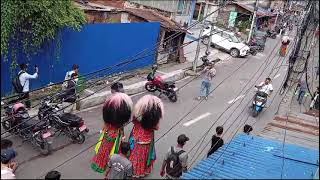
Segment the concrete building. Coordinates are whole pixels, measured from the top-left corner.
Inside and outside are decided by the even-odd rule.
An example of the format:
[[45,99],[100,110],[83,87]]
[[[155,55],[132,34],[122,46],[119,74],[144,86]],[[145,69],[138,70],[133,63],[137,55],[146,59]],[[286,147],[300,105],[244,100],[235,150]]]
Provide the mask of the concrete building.
[[219,14],[217,10],[218,10],[219,4],[219,0],[197,0],[195,7],[195,10],[193,16],[193,20],[201,20],[209,14],[212,14],[208,17],[207,17],[205,21],[211,21],[209,22],[215,21],[217,20],[218,14]]
[[158,10],[161,14],[165,15],[176,21],[182,25],[185,25],[185,23],[190,24],[194,9],[195,1],[196,0],[169,0],[171,1],[165,0],[130,0],[126,2],[125,6],[130,7],[128,6],[135,5],[137,9],[138,8],[149,8]]

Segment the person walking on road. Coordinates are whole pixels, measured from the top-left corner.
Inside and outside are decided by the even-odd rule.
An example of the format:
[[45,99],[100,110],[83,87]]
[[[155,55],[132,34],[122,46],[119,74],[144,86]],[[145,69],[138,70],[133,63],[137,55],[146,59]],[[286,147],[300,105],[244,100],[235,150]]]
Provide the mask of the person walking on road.
[[146,176],[150,174],[153,168],[153,165],[156,159],[155,145],[154,136],[155,131],[159,129],[159,125],[160,121],[163,117],[164,109],[162,101],[158,97],[151,95],[146,95],[139,99],[134,108],[133,117],[133,128],[130,135],[129,140],[131,150],[129,159],[133,165],[133,178],[141,178]]
[[20,83],[23,88],[22,92],[23,92],[21,99],[25,101],[25,104],[28,109],[32,108],[31,107],[31,104],[29,92],[29,79],[36,79],[38,76],[38,68],[39,67],[35,66],[35,73],[32,75],[31,75],[26,72],[28,67],[28,65],[24,63],[22,64],[20,64],[20,69],[21,69],[19,73],[18,74]]
[[131,118],[132,109],[133,103],[130,97],[123,93],[115,93],[108,97],[105,102],[102,110],[103,114],[104,125],[99,137],[98,142],[95,147],[95,154],[92,159],[91,168],[95,171],[103,174],[106,170],[109,159],[114,153],[118,153],[118,150],[122,140],[124,139],[124,124],[128,123]]
[[318,86],[316,91],[317,92],[315,92],[312,100],[310,106],[310,110],[315,109],[319,110],[319,98],[320,100],[319,95],[319,87]]
[[127,142],[122,142],[120,146],[120,153],[118,154],[113,154],[110,159],[108,163],[109,170],[107,173],[107,178],[105,179],[129,179],[132,177],[133,173],[132,163],[128,160],[128,156],[130,151],[130,144]]
[[300,106],[301,105],[304,97],[305,95],[308,91],[308,89],[306,81],[302,79],[301,78],[298,84],[299,90],[297,101],[299,102]]
[[279,52],[280,56],[284,57],[286,55],[288,44],[289,46],[290,41],[289,37],[287,35],[286,33],[282,38],[281,44],[282,42],[280,49],[280,54]]
[[213,63],[209,63],[208,66],[206,66],[202,72],[202,73],[204,76],[201,84],[200,95],[201,96],[198,96],[197,100],[201,100],[202,96],[203,97],[207,100],[210,93],[211,83],[212,80],[216,73],[216,70],[214,69],[214,65]]
[[166,173],[166,179],[178,179],[182,174],[182,173],[187,171],[187,167],[188,155],[184,149],[183,148],[186,143],[190,139],[184,134],[182,134],[178,136],[177,140],[177,144],[175,147],[171,146],[168,151],[162,164],[160,175],[163,177]]
[[208,157],[216,151],[222,146],[223,146],[224,142],[222,138],[223,131],[223,127],[222,126],[218,126],[216,129],[216,134],[212,136],[211,142],[212,141],[210,150],[209,151],[207,155],[207,157]]

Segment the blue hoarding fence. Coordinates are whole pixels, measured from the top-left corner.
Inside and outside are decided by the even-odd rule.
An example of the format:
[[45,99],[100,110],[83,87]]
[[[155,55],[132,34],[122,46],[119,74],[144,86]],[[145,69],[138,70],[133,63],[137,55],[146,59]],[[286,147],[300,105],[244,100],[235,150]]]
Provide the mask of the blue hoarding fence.
[[[80,73],[85,74],[110,66],[113,66],[122,62],[128,57],[131,57],[145,49],[149,49],[147,54],[140,59],[107,71],[103,71],[99,72],[98,76],[110,75],[115,73],[124,72],[154,64],[156,55],[154,47],[157,42],[158,36],[160,29],[160,23],[156,22],[142,23],[130,23],[90,24],[84,25],[81,31],[77,32],[70,29],[64,29],[61,33],[61,41],[60,58],[56,61],[56,47],[55,49],[56,40],[43,47],[37,55],[30,56],[29,67],[33,67],[34,65],[38,65],[39,69],[39,78],[31,81],[31,89],[47,85],[51,82],[58,82],[63,80],[66,72],[70,70],[73,64],[78,64]],[[1,63],[1,95],[8,94],[12,89],[11,82],[10,61],[4,62],[2,58]],[[28,57],[20,50],[18,57],[18,63],[26,62]],[[18,68],[13,70],[13,78],[18,71]],[[32,73],[31,68],[29,72]]]

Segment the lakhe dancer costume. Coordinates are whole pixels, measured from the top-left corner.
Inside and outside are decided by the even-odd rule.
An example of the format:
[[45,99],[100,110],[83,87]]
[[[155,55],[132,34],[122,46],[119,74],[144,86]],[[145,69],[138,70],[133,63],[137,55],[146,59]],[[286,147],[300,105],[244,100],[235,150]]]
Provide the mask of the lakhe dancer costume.
[[133,122],[134,126],[130,135],[129,140],[131,150],[129,159],[132,163],[133,167],[133,177],[138,178],[143,177],[151,173],[153,166],[154,161],[156,160],[156,156],[154,143],[154,131],[159,129],[159,122],[161,118],[162,120],[163,114],[163,104],[161,100],[157,97],[152,95],[146,95],[139,99],[134,108],[133,117]]
[[123,93],[115,93],[106,99],[103,108],[103,114],[104,126],[99,138],[98,142],[95,148],[95,154],[92,160],[91,168],[95,171],[101,173],[105,172],[109,159],[113,153],[118,153],[119,145],[120,147],[121,140],[124,135],[123,129],[123,125],[130,121],[131,116],[133,104],[131,98],[127,95]]

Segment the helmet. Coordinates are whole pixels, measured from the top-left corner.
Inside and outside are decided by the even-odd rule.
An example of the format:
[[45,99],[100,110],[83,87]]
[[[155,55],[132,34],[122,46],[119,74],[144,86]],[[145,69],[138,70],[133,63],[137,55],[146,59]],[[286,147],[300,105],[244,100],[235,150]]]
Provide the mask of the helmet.
[[20,108],[25,108],[25,105],[21,103],[16,103],[17,104],[14,104],[13,108],[15,114]]
[[152,69],[157,69],[158,67],[157,63],[156,65],[155,63],[153,66],[152,64]]

